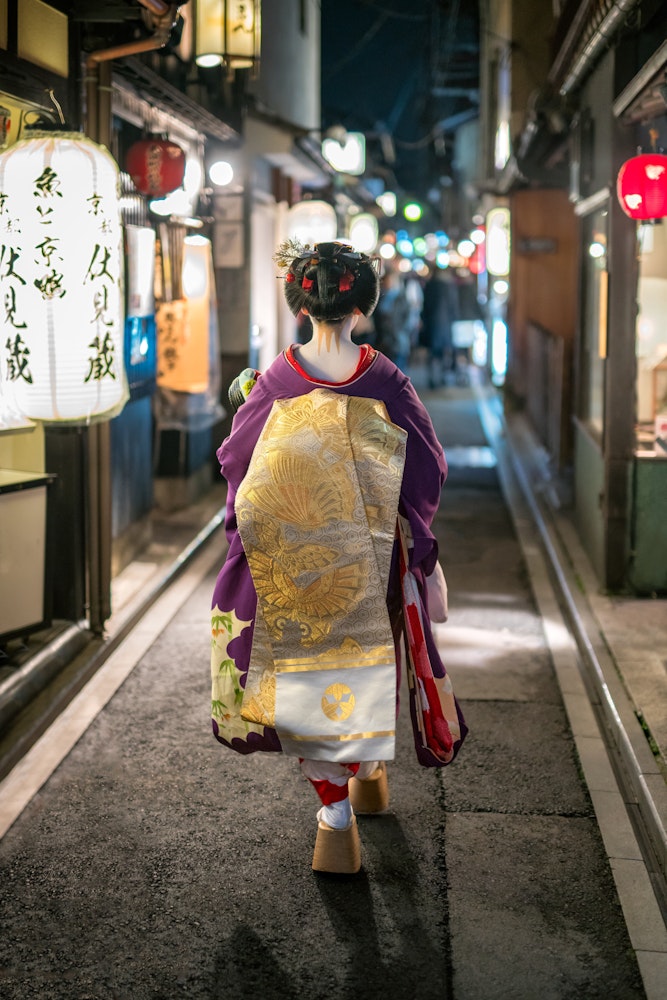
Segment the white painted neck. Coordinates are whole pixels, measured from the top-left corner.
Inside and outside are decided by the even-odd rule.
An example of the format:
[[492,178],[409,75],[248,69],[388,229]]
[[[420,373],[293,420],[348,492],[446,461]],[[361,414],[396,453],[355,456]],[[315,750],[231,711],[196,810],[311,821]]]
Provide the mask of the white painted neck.
[[314,378],[319,378],[331,382],[343,382],[354,374],[360,358],[360,347],[352,342],[351,335],[360,314],[356,313],[347,317],[339,323],[334,324],[312,320],[313,328],[312,339],[297,349],[298,358],[305,371]]

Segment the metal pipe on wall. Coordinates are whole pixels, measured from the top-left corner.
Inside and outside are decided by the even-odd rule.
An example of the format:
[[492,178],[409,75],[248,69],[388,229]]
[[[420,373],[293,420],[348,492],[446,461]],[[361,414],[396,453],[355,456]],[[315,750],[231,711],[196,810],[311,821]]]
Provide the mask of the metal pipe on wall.
[[576,59],[559,89],[561,95],[566,96],[583,78],[604,46],[609,43],[626,14],[638,6],[641,0],[616,0],[612,8],[604,17]]

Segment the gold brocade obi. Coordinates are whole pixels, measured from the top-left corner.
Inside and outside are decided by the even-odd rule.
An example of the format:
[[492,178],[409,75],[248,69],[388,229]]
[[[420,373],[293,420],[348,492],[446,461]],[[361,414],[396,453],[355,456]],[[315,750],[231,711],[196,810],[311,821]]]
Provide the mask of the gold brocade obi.
[[241,713],[244,720],[276,729],[285,753],[338,762],[393,758],[396,703],[395,655],[386,597],[408,433],[390,422],[384,403],[320,388],[300,397],[275,401],[236,498],[237,523],[258,598],[252,653]]

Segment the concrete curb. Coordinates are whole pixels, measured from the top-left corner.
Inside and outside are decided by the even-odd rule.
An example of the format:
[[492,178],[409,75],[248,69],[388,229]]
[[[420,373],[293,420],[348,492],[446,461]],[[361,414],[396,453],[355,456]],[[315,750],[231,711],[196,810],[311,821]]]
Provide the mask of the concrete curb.
[[11,721],[30,703],[31,699],[55,677],[63,667],[75,657],[92,641],[93,637],[85,622],[67,625],[57,636],[23,664],[10,676],[0,683],[0,732],[4,731]]

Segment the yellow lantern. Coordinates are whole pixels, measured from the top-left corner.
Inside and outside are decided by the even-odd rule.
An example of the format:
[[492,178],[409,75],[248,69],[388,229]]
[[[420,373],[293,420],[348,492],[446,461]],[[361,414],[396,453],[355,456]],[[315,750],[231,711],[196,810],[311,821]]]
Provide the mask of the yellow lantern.
[[230,70],[253,67],[259,62],[260,44],[260,0],[197,0],[195,37],[196,63],[204,68],[213,67],[224,63]]
[[209,386],[210,324],[211,309],[214,297],[211,250],[211,242],[204,237],[195,235],[185,237],[183,251],[182,278],[183,299],[161,304],[157,312],[157,337],[158,366],[157,383],[160,388],[187,393],[205,393]]
[[0,156],[0,392],[8,408],[34,421],[84,423],[119,413],[129,396],[123,360],[122,244],[118,194],[118,167],[107,150],[78,133],[36,132],[27,139],[18,141]]

